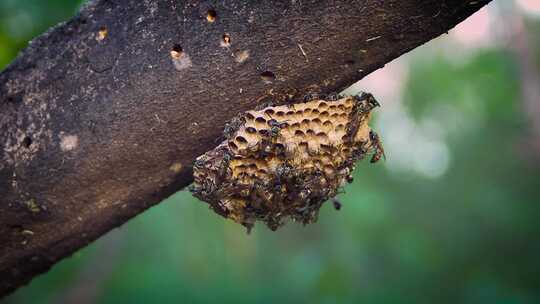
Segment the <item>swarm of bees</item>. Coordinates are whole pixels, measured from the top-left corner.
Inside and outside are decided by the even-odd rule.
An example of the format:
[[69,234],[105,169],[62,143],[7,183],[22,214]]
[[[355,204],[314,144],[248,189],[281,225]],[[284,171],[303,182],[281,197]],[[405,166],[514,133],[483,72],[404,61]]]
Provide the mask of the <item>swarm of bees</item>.
[[[260,110],[248,111],[233,119],[225,128],[225,140],[214,149],[197,158],[194,164],[194,182],[190,188],[194,196],[208,203],[215,212],[247,227],[249,231],[257,220],[264,222],[273,231],[281,226],[287,218],[307,224],[317,220],[319,209],[324,202],[334,197],[345,183],[352,182],[351,174],[357,161],[371,155],[371,162],[377,162],[385,155],[379,137],[368,125],[372,110],[379,105],[371,94],[363,93],[357,96],[321,99],[313,97],[301,103],[266,107]],[[342,205],[334,201],[334,205],[338,210]]]

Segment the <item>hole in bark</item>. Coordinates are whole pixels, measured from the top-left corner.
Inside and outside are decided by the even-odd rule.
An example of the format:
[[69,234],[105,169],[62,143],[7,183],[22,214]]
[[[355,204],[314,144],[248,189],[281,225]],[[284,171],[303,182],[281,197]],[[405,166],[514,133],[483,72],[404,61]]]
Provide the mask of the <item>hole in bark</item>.
[[231,38],[229,34],[225,33],[224,35],[223,33],[221,44],[222,47],[229,47],[231,44]]
[[206,18],[209,23],[212,23],[216,21],[217,16],[217,12],[213,9],[209,9],[207,12],[207,14]]
[[260,75],[263,81],[267,83],[271,83],[276,77],[274,73],[270,71],[265,71],[260,74]]
[[22,227],[24,226],[20,225],[14,224],[16,225],[10,225],[9,228],[13,230],[17,230],[19,232],[25,229]]
[[25,148],[29,148],[32,143],[32,139],[28,136],[27,136],[23,139],[22,144]]
[[22,94],[15,94],[17,95],[12,95],[7,97],[5,101],[8,103],[17,103],[22,101]]
[[183,51],[182,47],[178,44],[175,44],[171,50],[170,53],[172,58],[174,59],[178,59],[183,56]]
[[106,27],[105,26],[101,26],[98,31],[97,40],[100,41],[104,40],[107,36],[108,35],[108,31]]
[[350,66],[354,65],[356,62],[354,60],[350,59],[350,60],[345,61],[345,65]]

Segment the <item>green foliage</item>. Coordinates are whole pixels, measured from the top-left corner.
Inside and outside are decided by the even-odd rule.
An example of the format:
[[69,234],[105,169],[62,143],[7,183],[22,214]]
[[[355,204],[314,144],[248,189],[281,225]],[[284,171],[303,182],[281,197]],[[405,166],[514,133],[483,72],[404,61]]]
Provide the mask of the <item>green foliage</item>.
[[[410,108],[416,117],[423,115],[429,109],[439,104],[451,104],[458,107],[468,116],[477,116],[481,113],[490,112],[485,118],[499,120],[511,120],[516,118],[516,114],[520,109],[515,106],[519,105],[511,102],[518,99],[519,83],[519,78],[513,56],[508,51],[501,49],[479,50],[476,55],[469,58],[462,59],[463,62],[450,61],[441,55],[430,58],[416,58],[411,65],[410,80],[405,96],[405,102]],[[485,105],[477,100],[489,100]]]
[[60,21],[65,20],[74,15],[83,0],[0,0],[0,71],[4,68],[22,48],[24,48],[29,40],[38,35],[48,28],[55,25]]

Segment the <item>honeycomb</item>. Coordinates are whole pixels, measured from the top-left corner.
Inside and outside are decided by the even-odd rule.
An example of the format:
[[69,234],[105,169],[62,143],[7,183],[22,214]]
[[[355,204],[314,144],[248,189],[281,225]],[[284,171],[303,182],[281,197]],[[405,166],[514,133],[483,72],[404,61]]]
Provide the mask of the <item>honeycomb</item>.
[[257,220],[264,222],[270,229],[274,230],[281,226],[287,218],[307,224],[317,220],[319,209],[323,203],[336,195],[341,187],[348,181],[352,181],[351,174],[357,161],[370,154],[372,163],[378,161],[384,153],[378,135],[368,127],[372,109],[379,105],[371,94],[364,93],[358,96],[329,100],[316,99],[301,103],[273,106],[246,112],[232,120],[225,130],[226,140],[212,150],[197,158],[194,164],[194,182],[190,188],[194,196],[208,203],[215,212],[247,227],[249,231]]

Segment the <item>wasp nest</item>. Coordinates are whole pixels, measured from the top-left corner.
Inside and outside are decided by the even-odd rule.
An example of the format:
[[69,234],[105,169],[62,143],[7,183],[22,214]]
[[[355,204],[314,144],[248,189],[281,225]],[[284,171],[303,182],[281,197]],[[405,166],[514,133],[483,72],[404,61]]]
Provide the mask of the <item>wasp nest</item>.
[[352,181],[351,173],[356,162],[368,155],[372,155],[371,161],[376,162],[382,157],[383,151],[378,136],[368,126],[372,108],[379,105],[370,93],[352,97],[346,97],[332,101],[317,99],[302,103],[267,107],[261,110],[249,111],[236,118],[226,127],[225,134],[227,139],[214,149],[197,158],[194,165],[194,182],[190,189],[196,197],[209,203],[214,211],[243,225],[250,230],[256,220],[264,221],[273,231],[282,225],[284,218],[289,217],[305,224],[313,222],[317,219],[318,211],[323,203],[337,194],[339,189],[348,181]]

